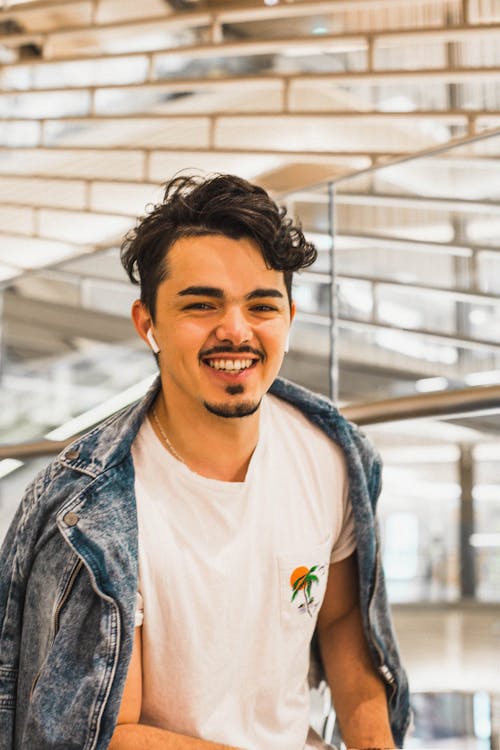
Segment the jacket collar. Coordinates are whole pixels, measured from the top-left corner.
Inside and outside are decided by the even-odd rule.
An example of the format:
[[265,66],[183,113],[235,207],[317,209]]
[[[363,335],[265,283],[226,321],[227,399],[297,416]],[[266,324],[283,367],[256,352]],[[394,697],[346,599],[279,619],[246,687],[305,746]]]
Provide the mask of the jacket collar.
[[130,453],[131,446],[150,407],[160,390],[161,384],[159,374],[143,398],[119,411],[71,443],[62,453],[59,458],[60,462],[67,467],[95,477],[115,465],[122,462]]

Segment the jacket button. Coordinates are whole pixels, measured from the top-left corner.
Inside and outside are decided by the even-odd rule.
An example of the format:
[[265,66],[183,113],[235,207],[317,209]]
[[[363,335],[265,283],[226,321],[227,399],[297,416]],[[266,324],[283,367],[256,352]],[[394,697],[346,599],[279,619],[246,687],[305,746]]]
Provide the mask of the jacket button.
[[79,519],[79,517],[77,513],[73,512],[67,512],[63,518],[64,523],[68,526],[70,527],[74,526],[78,523]]
[[74,460],[78,459],[80,455],[80,451],[76,450],[72,449],[74,450],[70,450],[65,454],[65,458],[69,460]]

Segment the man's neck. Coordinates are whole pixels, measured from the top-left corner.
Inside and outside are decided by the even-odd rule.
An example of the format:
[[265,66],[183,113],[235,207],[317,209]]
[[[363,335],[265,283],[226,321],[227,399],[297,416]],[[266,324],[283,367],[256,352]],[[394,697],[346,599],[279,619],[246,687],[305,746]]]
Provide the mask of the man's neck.
[[188,409],[177,399],[166,397],[161,391],[153,406],[154,410],[152,424],[159,438],[174,457],[181,461],[190,469],[201,476],[222,481],[235,482],[244,481],[250,461],[259,437],[260,407],[254,414],[244,417],[225,418],[212,414],[201,405],[198,410]]

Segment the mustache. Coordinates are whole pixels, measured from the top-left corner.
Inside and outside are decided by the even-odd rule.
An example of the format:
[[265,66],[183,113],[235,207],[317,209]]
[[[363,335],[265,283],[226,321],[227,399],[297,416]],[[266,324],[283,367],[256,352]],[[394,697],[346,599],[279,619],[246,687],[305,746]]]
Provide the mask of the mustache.
[[226,345],[219,345],[203,351],[199,354],[200,358],[207,357],[216,354],[253,354],[263,360],[265,357],[265,353],[261,350],[245,345],[238,347],[233,347]]

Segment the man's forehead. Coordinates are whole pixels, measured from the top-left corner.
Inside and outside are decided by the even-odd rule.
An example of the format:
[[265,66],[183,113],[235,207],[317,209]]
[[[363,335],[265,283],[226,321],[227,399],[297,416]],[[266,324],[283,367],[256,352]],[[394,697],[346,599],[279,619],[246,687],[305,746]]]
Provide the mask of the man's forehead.
[[196,256],[203,257],[207,262],[213,258],[228,256],[238,258],[244,256],[252,256],[255,262],[259,262],[265,266],[265,259],[261,248],[257,242],[251,238],[245,237],[237,239],[221,234],[204,234],[192,236],[183,236],[176,240],[171,246],[168,252],[168,256],[174,258],[180,262],[188,262],[191,257]]
[[268,267],[260,247],[251,239],[234,240],[223,235],[204,235],[193,237],[184,237],[175,242],[170,249],[167,256],[167,278],[177,286],[201,286],[223,288],[228,284],[247,285],[250,292],[255,286],[285,288],[283,272]]

